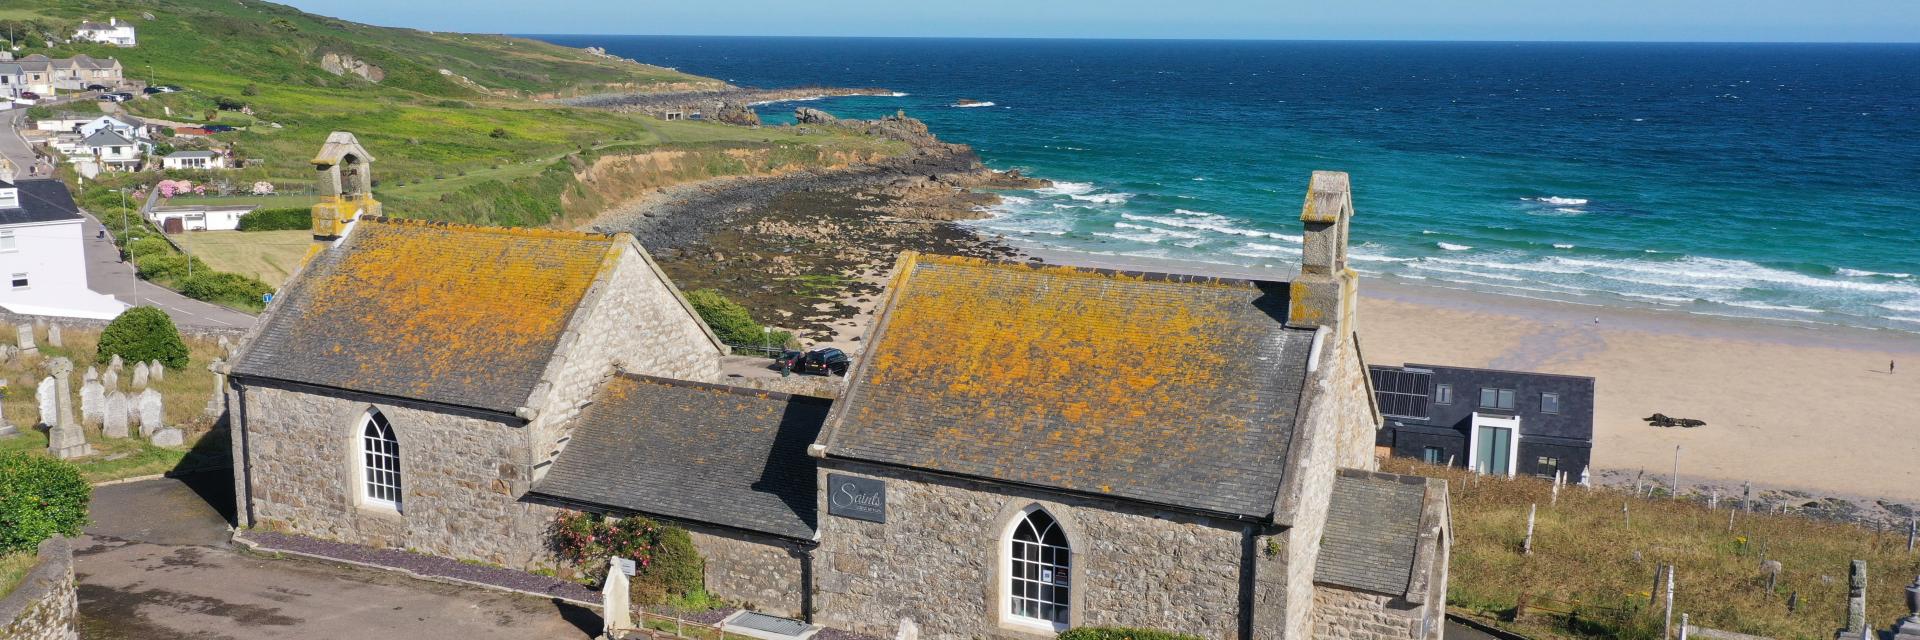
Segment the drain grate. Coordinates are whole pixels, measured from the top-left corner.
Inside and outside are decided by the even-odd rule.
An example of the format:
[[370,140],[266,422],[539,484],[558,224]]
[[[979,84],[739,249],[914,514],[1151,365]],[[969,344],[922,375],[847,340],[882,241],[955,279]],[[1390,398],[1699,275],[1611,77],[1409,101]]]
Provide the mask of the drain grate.
[[809,637],[815,628],[806,622],[748,611],[742,611],[731,617],[724,625],[728,631],[743,630],[762,632],[758,634],[748,634],[758,637],[801,638]]

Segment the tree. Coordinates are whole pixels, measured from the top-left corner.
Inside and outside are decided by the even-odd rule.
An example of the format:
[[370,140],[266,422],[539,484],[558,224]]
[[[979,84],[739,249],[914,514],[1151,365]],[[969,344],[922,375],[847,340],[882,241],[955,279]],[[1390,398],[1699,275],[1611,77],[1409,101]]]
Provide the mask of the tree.
[[686,293],[688,301],[702,319],[724,343],[735,345],[785,344],[792,335],[782,331],[767,333],[762,325],[756,322],[746,308],[728,299],[716,289],[702,289]]
[[126,362],[141,362],[157,360],[170,369],[181,369],[187,365],[189,352],[172,320],[160,309],[150,306],[130,308],[118,316],[103,330],[99,340],[97,360],[105,361],[118,354]]

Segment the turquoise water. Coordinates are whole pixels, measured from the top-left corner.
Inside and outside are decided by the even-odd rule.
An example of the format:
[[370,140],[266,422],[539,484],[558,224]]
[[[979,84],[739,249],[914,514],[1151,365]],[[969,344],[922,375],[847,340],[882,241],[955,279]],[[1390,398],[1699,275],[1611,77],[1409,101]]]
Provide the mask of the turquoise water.
[[[870,117],[902,109],[927,121],[942,138],[974,145],[988,164],[1058,181],[1053,189],[1013,193],[979,227],[1024,242],[1068,249],[1288,268],[1299,258],[1298,213],[1309,173],[1317,168],[1349,171],[1355,183],[1355,267],[1381,277],[1526,297],[1920,332],[1920,45],[1357,43],[541,36],[561,44],[605,46],[612,53],[754,86],[885,86],[906,96],[829,99],[809,104],[843,116]],[[790,104],[761,107],[770,122],[790,121]],[[962,98],[993,102],[992,107],[954,108]]]

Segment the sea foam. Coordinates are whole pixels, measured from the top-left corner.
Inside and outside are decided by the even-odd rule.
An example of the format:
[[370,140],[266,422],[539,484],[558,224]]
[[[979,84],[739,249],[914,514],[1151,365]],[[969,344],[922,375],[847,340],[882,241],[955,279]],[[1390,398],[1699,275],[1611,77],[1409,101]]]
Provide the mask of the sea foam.
[[1436,244],[1438,248],[1450,251],[1461,251],[1474,249],[1469,245],[1456,244],[1445,242],[1437,242]]

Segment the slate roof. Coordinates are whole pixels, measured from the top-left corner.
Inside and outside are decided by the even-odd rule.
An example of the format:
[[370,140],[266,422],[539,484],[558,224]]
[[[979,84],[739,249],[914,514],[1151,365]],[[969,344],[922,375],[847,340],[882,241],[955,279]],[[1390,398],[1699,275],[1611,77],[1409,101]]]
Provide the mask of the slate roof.
[[1287,327],[1287,283],[1021,264],[909,253],[901,264],[824,440],[829,455],[1247,517],[1271,518],[1284,473],[1314,331]]
[[827,414],[830,400],[627,374],[609,380],[579,419],[570,442],[531,494],[567,503],[736,528],[810,541],[816,528],[815,459],[806,454]]
[[82,140],[83,144],[90,146],[117,146],[133,145],[135,141],[111,128],[103,128]]
[[281,292],[235,365],[235,375],[275,379],[509,413],[526,403],[557,348],[561,336],[598,275],[615,264],[629,240],[622,236],[551,230],[484,227],[370,217],[361,219],[343,244],[318,254]]
[[210,159],[216,155],[214,152],[201,150],[191,150],[187,151],[177,151],[166,156],[166,158],[180,158],[184,159],[191,158],[206,158]]
[[22,224],[40,223],[84,219],[65,184],[48,178],[7,183],[0,182],[0,188],[17,188],[21,206],[16,208],[0,208],[0,226]]
[[1413,574],[1427,487],[1426,478],[1341,469],[1332,489],[1327,522],[1315,571],[1315,582],[1398,596],[1406,593]]

